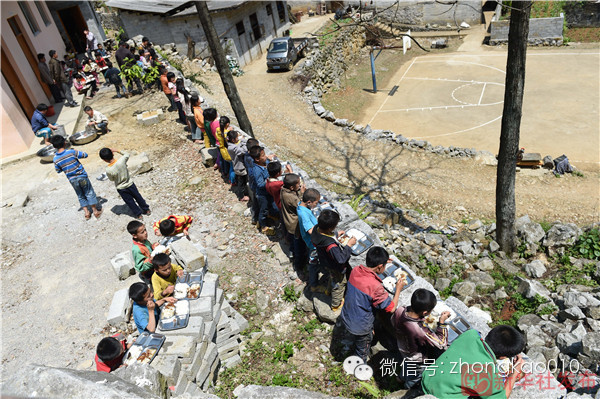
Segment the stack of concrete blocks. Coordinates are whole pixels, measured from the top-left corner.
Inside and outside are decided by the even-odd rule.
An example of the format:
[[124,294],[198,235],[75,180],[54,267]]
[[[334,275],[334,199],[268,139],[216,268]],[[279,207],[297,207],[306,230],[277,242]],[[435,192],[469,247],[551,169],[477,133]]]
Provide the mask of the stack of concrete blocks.
[[186,271],[190,272],[200,270],[206,270],[206,257],[202,250],[202,247],[198,244],[194,244],[188,239],[183,238],[176,241],[174,241],[170,244],[171,252],[171,257],[173,261],[183,267]]
[[165,119],[165,115],[161,109],[157,109],[152,111],[147,111],[137,115],[137,123],[145,126],[149,125],[156,124]]

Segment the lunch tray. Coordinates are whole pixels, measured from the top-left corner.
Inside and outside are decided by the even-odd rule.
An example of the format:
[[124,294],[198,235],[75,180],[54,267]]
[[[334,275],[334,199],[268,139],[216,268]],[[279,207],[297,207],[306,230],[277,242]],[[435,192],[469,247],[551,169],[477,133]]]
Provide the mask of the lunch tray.
[[357,241],[355,245],[351,247],[352,255],[357,256],[361,254],[367,250],[374,245],[374,241],[364,233],[357,229],[351,229],[345,232],[346,236],[356,237]]
[[[158,324],[158,328],[163,331],[170,331],[180,329],[187,327],[189,320],[189,312],[185,315],[174,315],[173,317],[166,319],[161,318]],[[164,306],[166,306],[166,303],[161,307],[161,311],[164,310]],[[186,300],[185,298],[181,300]]]
[[470,324],[464,319],[465,318],[458,314],[455,318],[451,320],[446,322],[446,324],[448,327],[448,342],[450,343],[456,339],[459,335],[465,332],[471,328]]
[[[399,262],[394,259],[391,264],[388,265],[384,272],[378,275],[382,280],[387,277],[391,277],[397,280],[394,276],[394,272],[399,269],[401,269],[407,273],[406,280],[406,284],[402,290],[404,290],[408,287],[413,284],[415,280],[414,277],[409,269]],[[387,290],[392,294],[395,294],[395,290],[391,291]]]
[[195,300],[199,298],[202,290],[203,285],[204,273],[203,271],[196,271],[192,272],[184,272],[183,276],[177,278],[176,283],[188,284],[188,287],[195,283],[200,285],[198,292],[198,296],[194,298],[182,298],[179,300]]
[[321,203],[312,209],[312,211],[313,215],[317,218],[318,218],[322,211],[327,209],[330,210],[337,212],[337,211],[333,205],[334,204],[328,203]]
[[[148,363],[151,363],[158,353],[166,339],[165,335],[157,333],[150,333],[145,331],[138,337],[131,347],[138,346],[142,346],[142,353],[148,348],[156,349],[156,351]],[[129,348],[123,357],[124,360],[127,359],[130,350]]]

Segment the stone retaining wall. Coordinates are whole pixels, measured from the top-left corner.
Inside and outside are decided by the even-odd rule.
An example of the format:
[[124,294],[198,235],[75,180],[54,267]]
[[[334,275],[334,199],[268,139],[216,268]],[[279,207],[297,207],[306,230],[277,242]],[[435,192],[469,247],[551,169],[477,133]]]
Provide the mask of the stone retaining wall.
[[[530,19],[529,26],[528,45],[546,45],[559,46],[563,44],[563,29],[564,17],[561,13],[561,17],[551,18],[538,18]],[[505,20],[501,21],[491,21],[491,30],[490,45],[504,44],[508,42],[508,34],[510,21]]]

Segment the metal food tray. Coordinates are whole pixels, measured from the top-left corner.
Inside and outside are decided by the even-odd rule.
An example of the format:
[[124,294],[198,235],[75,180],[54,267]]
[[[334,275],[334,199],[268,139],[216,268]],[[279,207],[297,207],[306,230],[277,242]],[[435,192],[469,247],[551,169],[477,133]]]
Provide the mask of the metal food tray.
[[[407,273],[406,279],[407,283],[402,290],[404,290],[408,287],[413,284],[415,280],[414,277],[409,269],[394,259],[391,264],[389,264],[382,274],[377,275],[383,280],[387,277],[391,277],[397,280],[394,276],[394,272],[399,269],[401,269]],[[388,290],[391,294],[395,294],[395,289],[393,292]]]
[[448,342],[450,343],[456,339],[457,337],[471,328],[470,324],[464,319],[465,318],[458,314],[455,318],[451,320],[446,322],[446,324],[448,327]]
[[312,212],[317,219],[322,211],[328,209],[337,212],[337,211],[333,205],[334,204],[328,203],[321,203],[311,210],[313,211]]
[[179,299],[180,300],[195,300],[199,298],[203,287],[203,283],[204,273],[203,271],[195,271],[190,273],[184,272],[183,276],[177,278],[176,283],[188,284],[188,288],[193,284],[199,284],[200,286],[197,297],[191,298],[188,297]]
[[[156,351],[148,363],[151,363],[158,353],[166,339],[165,335],[156,333],[150,333],[145,331],[138,337],[131,347],[136,346],[142,346],[142,351],[140,355],[148,348],[156,349]],[[126,360],[130,350],[129,348],[124,355],[123,358],[124,362]]]
[[356,237],[357,241],[355,245],[351,247],[352,255],[357,256],[361,254],[367,250],[374,245],[374,241],[364,233],[357,229],[351,229],[345,232],[346,236]]
[[[174,315],[173,317],[166,319],[161,318],[158,324],[158,328],[163,331],[168,331],[180,329],[187,327],[189,320],[189,312],[185,315]],[[165,305],[161,306],[161,312],[163,309]]]

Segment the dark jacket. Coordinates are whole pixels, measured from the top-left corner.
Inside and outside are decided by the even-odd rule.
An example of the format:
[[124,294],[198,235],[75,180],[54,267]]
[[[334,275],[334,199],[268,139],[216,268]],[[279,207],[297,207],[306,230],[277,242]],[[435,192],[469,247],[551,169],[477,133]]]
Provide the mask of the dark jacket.
[[297,207],[302,198],[302,195],[299,190],[297,191],[293,191],[287,188],[282,187],[280,197],[282,208],[282,213],[284,224],[288,233],[295,235],[295,237],[300,237],[300,231],[298,226],[298,222]]
[[320,233],[318,227],[315,227],[311,235],[311,240],[316,248],[321,266],[322,265],[329,269],[342,273],[350,269],[349,260],[352,254],[351,251],[351,247],[347,246],[343,246],[334,238]]
[[[133,55],[130,50],[124,47],[120,47],[115,53],[115,57],[120,69],[126,63],[126,67],[128,67],[135,64],[135,60]],[[129,57],[131,61],[125,63],[125,59]]]
[[52,58],[49,62],[49,68],[50,74],[52,78],[58,84],[65,83],[69,82],[58,59],[54,58]]
[[43,82],[49,85],[50,85],[54,84],[48,65],[44,62],[43,61],[39,61],[38,66],[40,72],[40,76]]
[[111,83],[116,85],[121,84],[122,84],[122,80],[119,75],[120,74],[120,70],[114,67],[108,69],[105,73],[105,79]]

